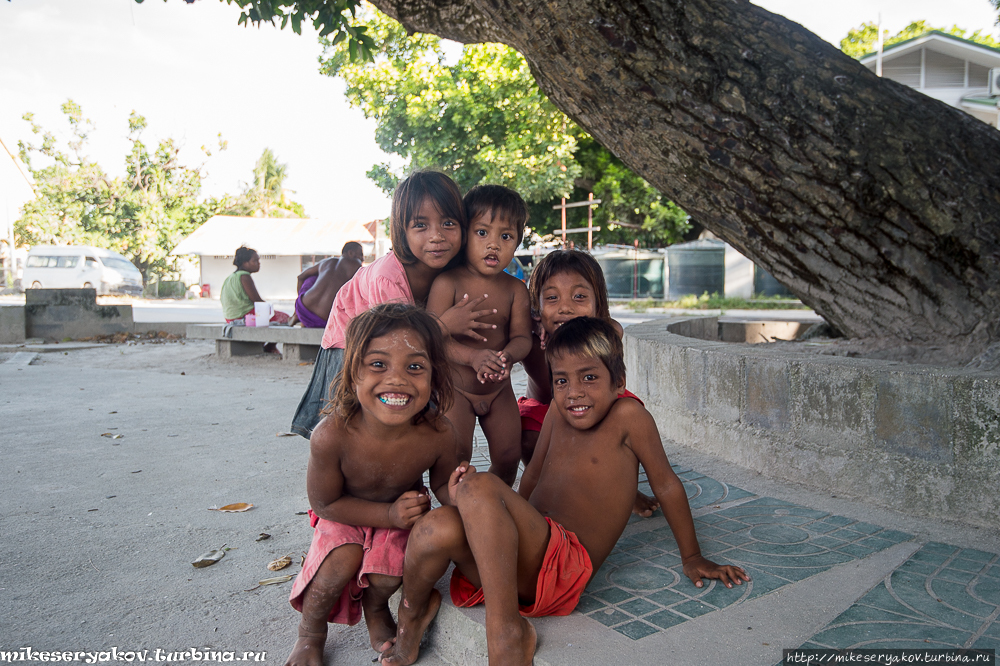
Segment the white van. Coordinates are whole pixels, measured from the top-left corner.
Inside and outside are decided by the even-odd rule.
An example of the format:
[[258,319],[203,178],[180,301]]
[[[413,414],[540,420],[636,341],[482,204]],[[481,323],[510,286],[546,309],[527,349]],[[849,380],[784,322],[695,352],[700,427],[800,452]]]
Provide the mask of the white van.
[[131,262],[119,253],[104,249],[87,246],[35,246],[29,250],[22,276],[23,288],[95,288],[98,295],[113,294],[141,295],[143,286],[141,273]]

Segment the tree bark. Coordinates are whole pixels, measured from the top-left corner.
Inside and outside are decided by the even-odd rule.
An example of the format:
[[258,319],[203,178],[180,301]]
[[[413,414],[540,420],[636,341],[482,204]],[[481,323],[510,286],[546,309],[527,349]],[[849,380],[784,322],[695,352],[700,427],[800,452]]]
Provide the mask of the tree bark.
[[893,81],[882,79],[799,25],[742,0],[373,0],[375,5],[412,31],[429,32],[462,42],[499,41],[519,50],[530,63],[539,85],[553,102],[621,159],[710,230],[760,264],[846,335],[948,345],[976,353],[1000,338],[1000,244],[998,238],[1000,132],[977,119]]

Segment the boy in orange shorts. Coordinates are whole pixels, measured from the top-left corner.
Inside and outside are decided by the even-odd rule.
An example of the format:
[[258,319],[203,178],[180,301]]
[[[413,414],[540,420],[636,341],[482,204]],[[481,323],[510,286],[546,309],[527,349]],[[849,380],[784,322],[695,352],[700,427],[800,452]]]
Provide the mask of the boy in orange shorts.
[[466,606],[485,601],[489,663],[493,665],[531,664],[536,642],[534,627],[522,616],[567,615],[574,609],[591,576],[608,557],[629,520],[636,492],[638,464],[642,464],[678,544],[685,574],[700,588],[703,578],[717,578],[728,587],[750,579],[740,567],[716,565],[701,555],[685,490],[666,458],[654,419],[638,401],[618,398],[626,382],[622,343],[611,323],[583,316],[564,323],[547,343],[546,356],[551,369],[554,408],[546,415],[534,454],[516,493],[496,477],[461,464],[449,481],[449,495],[454,505],[433,510],[416,522],[406,551],[396,644],[383,654],[383,665],[413,664],[418,655],[419,641],[442,602],[434,586],[453,560],[457,567],[450,586],[455,605]]

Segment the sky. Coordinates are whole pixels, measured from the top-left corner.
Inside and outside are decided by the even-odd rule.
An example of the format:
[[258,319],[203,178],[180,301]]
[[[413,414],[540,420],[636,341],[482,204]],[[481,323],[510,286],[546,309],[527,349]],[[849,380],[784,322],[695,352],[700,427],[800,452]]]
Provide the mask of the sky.
[[[193,167],[205,161],[200,146],[214,148],[205,165],[204,195],[237,194],[252,177],[253,164],[267,146],[289,167],[286,185],[311,217],[330,220],[368,220],[388,216],[389,200],[364,174],[375,163],[400,161],[381,152],[374,140],[375,124],[345,102],[341,81],[319,74],[317,60],[321,50],[314,33],[304,24],[302,36],[266,25],[259,28],[237,26],[238,8],[218,1],[147,0],[142,4],[127,0],[0,0],[0,139],[15,154],[18,140],[31,139],[29,125],[20,117],[31,110],[39,124],[64,138],[70,133],[58,107],[72,98],[96,126],[86,152],[114,176],[123,174],[127,148],[127,119],[132,109],[148,118],[147,145],[169,136],[183,144],[182,162]],[[756,4],[799,23],[836,45],[851,27],[880,18],[892,35],[912,20],[927,19],[931,24],[983,30],[997,37],[996,12],[987,0],[762,0]],[[17,208],[31,192],[0,147],[0,232],[17,216]],[[214,151],[220,131],[229,148],[221,153]]]

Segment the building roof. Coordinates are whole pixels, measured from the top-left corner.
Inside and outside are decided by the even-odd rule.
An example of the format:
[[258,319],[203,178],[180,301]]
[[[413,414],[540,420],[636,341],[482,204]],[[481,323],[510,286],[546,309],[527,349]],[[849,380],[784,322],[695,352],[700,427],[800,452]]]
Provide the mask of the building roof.
[[256,250],[261,255],[291,256],[306,255],[339,255],[345,243],[350,241],[373,243],[374,239],[363,222],[353,221],[335,222],[315,219],[242,217],[217,215],[211,218],[174,248],[169,254],[178,255],[193,254],[197,255],[232,256],[242,244]]
[[[883,47],[883,60],[895,58],[926,45],[932,42],[935,51],[959,58],[966,59],[986,67],[995,67],[1000,59],[1000,48],[993,47],[982,44],[938,30],[931,30],[911,38],[898,42]],[[877,57],[877,52],[873,51],[863,56],[859,61],[863,64],[871,64]]]

